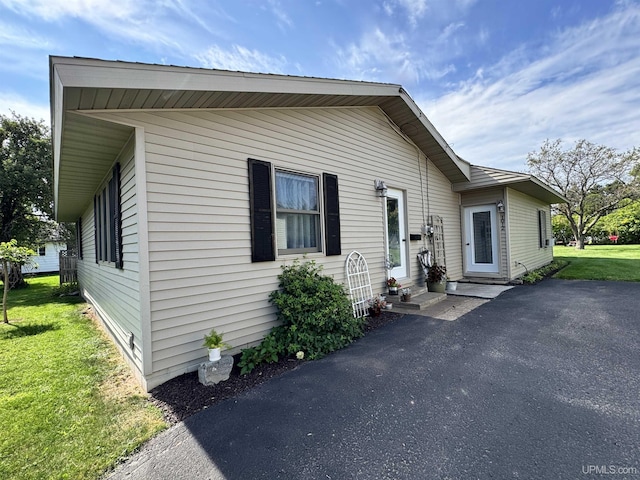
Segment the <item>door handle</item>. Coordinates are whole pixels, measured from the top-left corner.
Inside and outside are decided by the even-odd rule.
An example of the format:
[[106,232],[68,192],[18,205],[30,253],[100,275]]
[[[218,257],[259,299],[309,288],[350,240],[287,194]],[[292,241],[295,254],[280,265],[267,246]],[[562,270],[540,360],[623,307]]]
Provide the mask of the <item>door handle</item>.
[[470,246],[470,243],[466,243],[466,246]]

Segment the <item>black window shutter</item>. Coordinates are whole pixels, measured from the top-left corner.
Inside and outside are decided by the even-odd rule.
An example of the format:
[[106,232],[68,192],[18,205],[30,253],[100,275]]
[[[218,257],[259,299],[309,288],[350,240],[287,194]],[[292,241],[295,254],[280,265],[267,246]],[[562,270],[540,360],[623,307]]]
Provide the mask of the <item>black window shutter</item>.
[[116,163],[114,167],[112,182],[113,182],[113,240],[115,257],[114,259],[115,267],[119,269],[123,269],[123,256],[121,210],[121,176],[120,163]]
[[257,262],[271,261],[275,260],[275,253],[273,239],[273,207],[271,187],[271,163],[253,159],[248,159],[251,227],[252,261]]
[[109,240],[108,237],[109,233],[108,224],[108,214],[107,195],[108,197],[106,186],[99,197],[100,203],[100,217],[99,228],[101,233],[100,256],[100,260],[105,261],[109,261],[107,249]]
[[115,186],[117,179],[115,175],[115,169],[112,176],[113,177],[109,180],[108,187],[108,200],[107,211],[108,239],[107,243],[108,249],[108,253],[106,251],[107,261],[115,262],[116,256],[116,204],[117,206],[116,197],[116,190]]
[[98,197],[96,194],[94,197],[94,236],[95,258],[95,262],[99,264],[99,246],[100,240],[99,223],[100,219],[99,212],[99,202]]
[[325,216],[325,229],[326,251],[326,256],[341,255],[340,221],[339,210],[338,177],[332,174],[323,173]]
[[82,259],[83,257],[82,244],[82,217],[79,217],[76,226],[76,231],[77,255],[78,259]]

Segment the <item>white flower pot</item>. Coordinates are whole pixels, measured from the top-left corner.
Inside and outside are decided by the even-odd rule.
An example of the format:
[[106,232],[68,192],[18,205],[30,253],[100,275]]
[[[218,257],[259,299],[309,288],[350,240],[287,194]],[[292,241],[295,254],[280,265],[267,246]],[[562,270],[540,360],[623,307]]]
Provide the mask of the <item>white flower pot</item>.
[[221,359],[221,349],[219,348],[215,348],[213,349],[209,349],[209,361],[217,361]]

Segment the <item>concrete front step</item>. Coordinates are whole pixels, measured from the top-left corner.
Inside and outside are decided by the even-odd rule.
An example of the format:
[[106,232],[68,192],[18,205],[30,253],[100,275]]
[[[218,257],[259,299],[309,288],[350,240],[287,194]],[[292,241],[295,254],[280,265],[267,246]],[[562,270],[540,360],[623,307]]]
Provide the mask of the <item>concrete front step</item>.
[[422,310],[447,298],[447,294],[426,291],[426,288],[420,291],[412,294],[410,302],[402,302],[400,295],[396,296],[388,295],[386,298],[387,302],[393,304],[392,310],[402,311],[405,310]]

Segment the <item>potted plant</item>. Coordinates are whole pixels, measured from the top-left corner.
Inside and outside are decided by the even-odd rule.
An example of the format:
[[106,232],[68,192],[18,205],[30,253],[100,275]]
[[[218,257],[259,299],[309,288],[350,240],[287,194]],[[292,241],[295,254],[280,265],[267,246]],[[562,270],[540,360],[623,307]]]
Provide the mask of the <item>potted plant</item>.
[[428,290],[432,292],[443,293],[445,292],[446,282],[446,267],[433,262],[433,265],[429,268],[427,276],[427,282]]
[[369,307],[369,313],[372,317],[380,315],[382,309],[386,308],[387,303],[380,295],[376,295],[376,296],[370,299],[368,303]]
[[411,289],[409,288],[403,288],[401,292],[401,301],[404,302],[410,302],[411,300]]
[[204,336],[204,344],[209,350],[209,361],[217,361],[221,359],[221,350],[224,348],[230,348],[230,345],[224,342],[223,341],[223,334],[217,333],[215,329],[212,329],[209,334]]
[[390,277],[387,281],[390,296],[391,295],[398,295],[398,290],[401,286],[394,277]]

